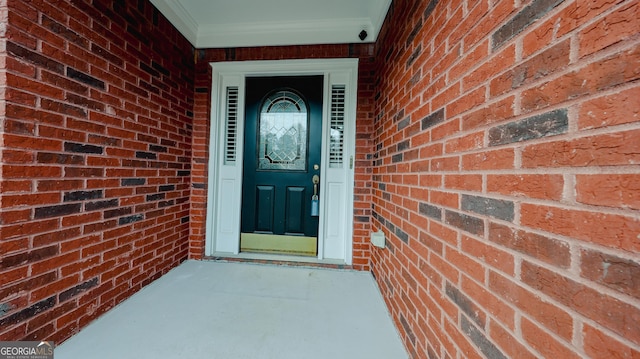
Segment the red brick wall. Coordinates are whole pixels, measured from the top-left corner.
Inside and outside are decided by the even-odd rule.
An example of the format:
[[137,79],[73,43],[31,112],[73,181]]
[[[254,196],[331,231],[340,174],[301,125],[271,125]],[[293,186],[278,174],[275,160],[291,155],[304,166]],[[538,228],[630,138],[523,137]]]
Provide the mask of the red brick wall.
[[387,249],[372,249],[372,269],[412,358],[536,358],[630,358],[640,357],[640,85],[640,5],[639,1],[520,0],[396,1],[377,45],[375,148],[373,182],[373,227],[384,230],[388,238]]
[[6,116],[0,119],[2,180],[0,190],[0,340],[39,339],[62,340],[188,257],[191,140],[193,109],[193,49],[147,1],[83,1],[11,0],[0,12],[8,15],[8,24],[1,48],[6,50],[6,76],[1,80],[5,90]]
[[362,44],[358,45],[329,45],[218,49],[198,50],[196,56],[196,80],[193,140],[193,180],[191,219],[191,232],[189,252],[190,257],[198,259],[204,257],[207,189],[208,175],[210,119],[210,104],[212,77],[210,62],[222,61],[273,60],[319,58],[359,58],[358,103],[356,125],[357,136],[355,170],[354,224],[353,251],[353,268],[360,270],[369,270],[370,246],[368,239],[370,230],[371,208],[371,163],[370,159],[372,146],[371,137],[373,129],[373,78],[375,67],[373,60],[373,45]]
[[[0,47],[0,84],[5,92],[1,120],[0,249],[0,340],[65,338],[189,256],[203,257],[211,75],[209,61],[360,57],[357,130],[354,268],[373,271],[410,354],[417,358],[491,357],[632,357],[640,355],[640,255],[640,194],[639,47],[638,1],[520,0],[395,1],[374,53],[369,45],[341,45],[201,50],[194,54],[191,47],[147,1],[14,1],[0,10],[8,15],[7,32]],[[380,228],[388,235],[387,249],[370,249],[369,231]]]

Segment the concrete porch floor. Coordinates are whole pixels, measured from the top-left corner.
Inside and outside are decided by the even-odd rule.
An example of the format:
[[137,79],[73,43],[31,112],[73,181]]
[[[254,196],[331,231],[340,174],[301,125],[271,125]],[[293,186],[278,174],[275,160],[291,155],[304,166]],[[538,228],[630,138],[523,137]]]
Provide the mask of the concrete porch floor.
[[198,358],[227,359],[256,358],[299,359],[355,358],[382,359],[408,358],[380,294],[370,273],[362,272],[238,263],[187,261],[101,317],[55,349],[55,359],[104,358]]

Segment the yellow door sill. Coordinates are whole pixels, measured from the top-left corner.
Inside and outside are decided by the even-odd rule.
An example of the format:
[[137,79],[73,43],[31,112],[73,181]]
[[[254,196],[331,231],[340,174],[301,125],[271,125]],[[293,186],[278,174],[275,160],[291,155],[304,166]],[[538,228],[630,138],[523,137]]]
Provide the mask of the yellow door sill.
[[317,256],[317,237],[292,236],[288,235],[256,234],[257,233],[241,233],[240,248],[241,252],[269,253],[308,256]]

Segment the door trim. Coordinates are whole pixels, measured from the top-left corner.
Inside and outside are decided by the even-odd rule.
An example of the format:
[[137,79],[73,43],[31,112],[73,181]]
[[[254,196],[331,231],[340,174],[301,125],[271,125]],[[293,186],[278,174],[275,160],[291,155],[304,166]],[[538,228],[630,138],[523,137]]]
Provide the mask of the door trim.
[[[240,255],[240,227],[244,122],[244,108],[245,78],[249,76],[287,76],[324,75],[322,154],[321,171],[320,211],[317,260],[352,264],[353,244],[353,206],[354,184],[353,158],[355,154],[358,59],[328,59],[316,60],[304,59],[299,60],[220,62],[211,63],[212,73],[211,124],[210,128],[206,231],[205,238],[205,256],[233,257]],[[342,167],[329,166],[329,134],[331,130],[330,108],[332,89],[336,86],[345,89],[344,122],[344,137]],[[226,157],[227,133],[226,126],[227,88],[237,88],[238,98],[235,131],[236,140],[233,161]]]

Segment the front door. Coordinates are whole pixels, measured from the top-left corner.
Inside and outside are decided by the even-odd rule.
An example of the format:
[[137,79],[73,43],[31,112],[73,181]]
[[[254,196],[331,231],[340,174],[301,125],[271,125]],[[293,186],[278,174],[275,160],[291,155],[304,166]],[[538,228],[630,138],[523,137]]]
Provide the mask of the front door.
[[302,77],[250,77],[246,79],[244,156],[243,173],[241,225],[241,252],[261,252],[316,256],[319,218],[317,211],[319,188],[318,182],[320,174],[322,133],[323,76],[306,76]]

